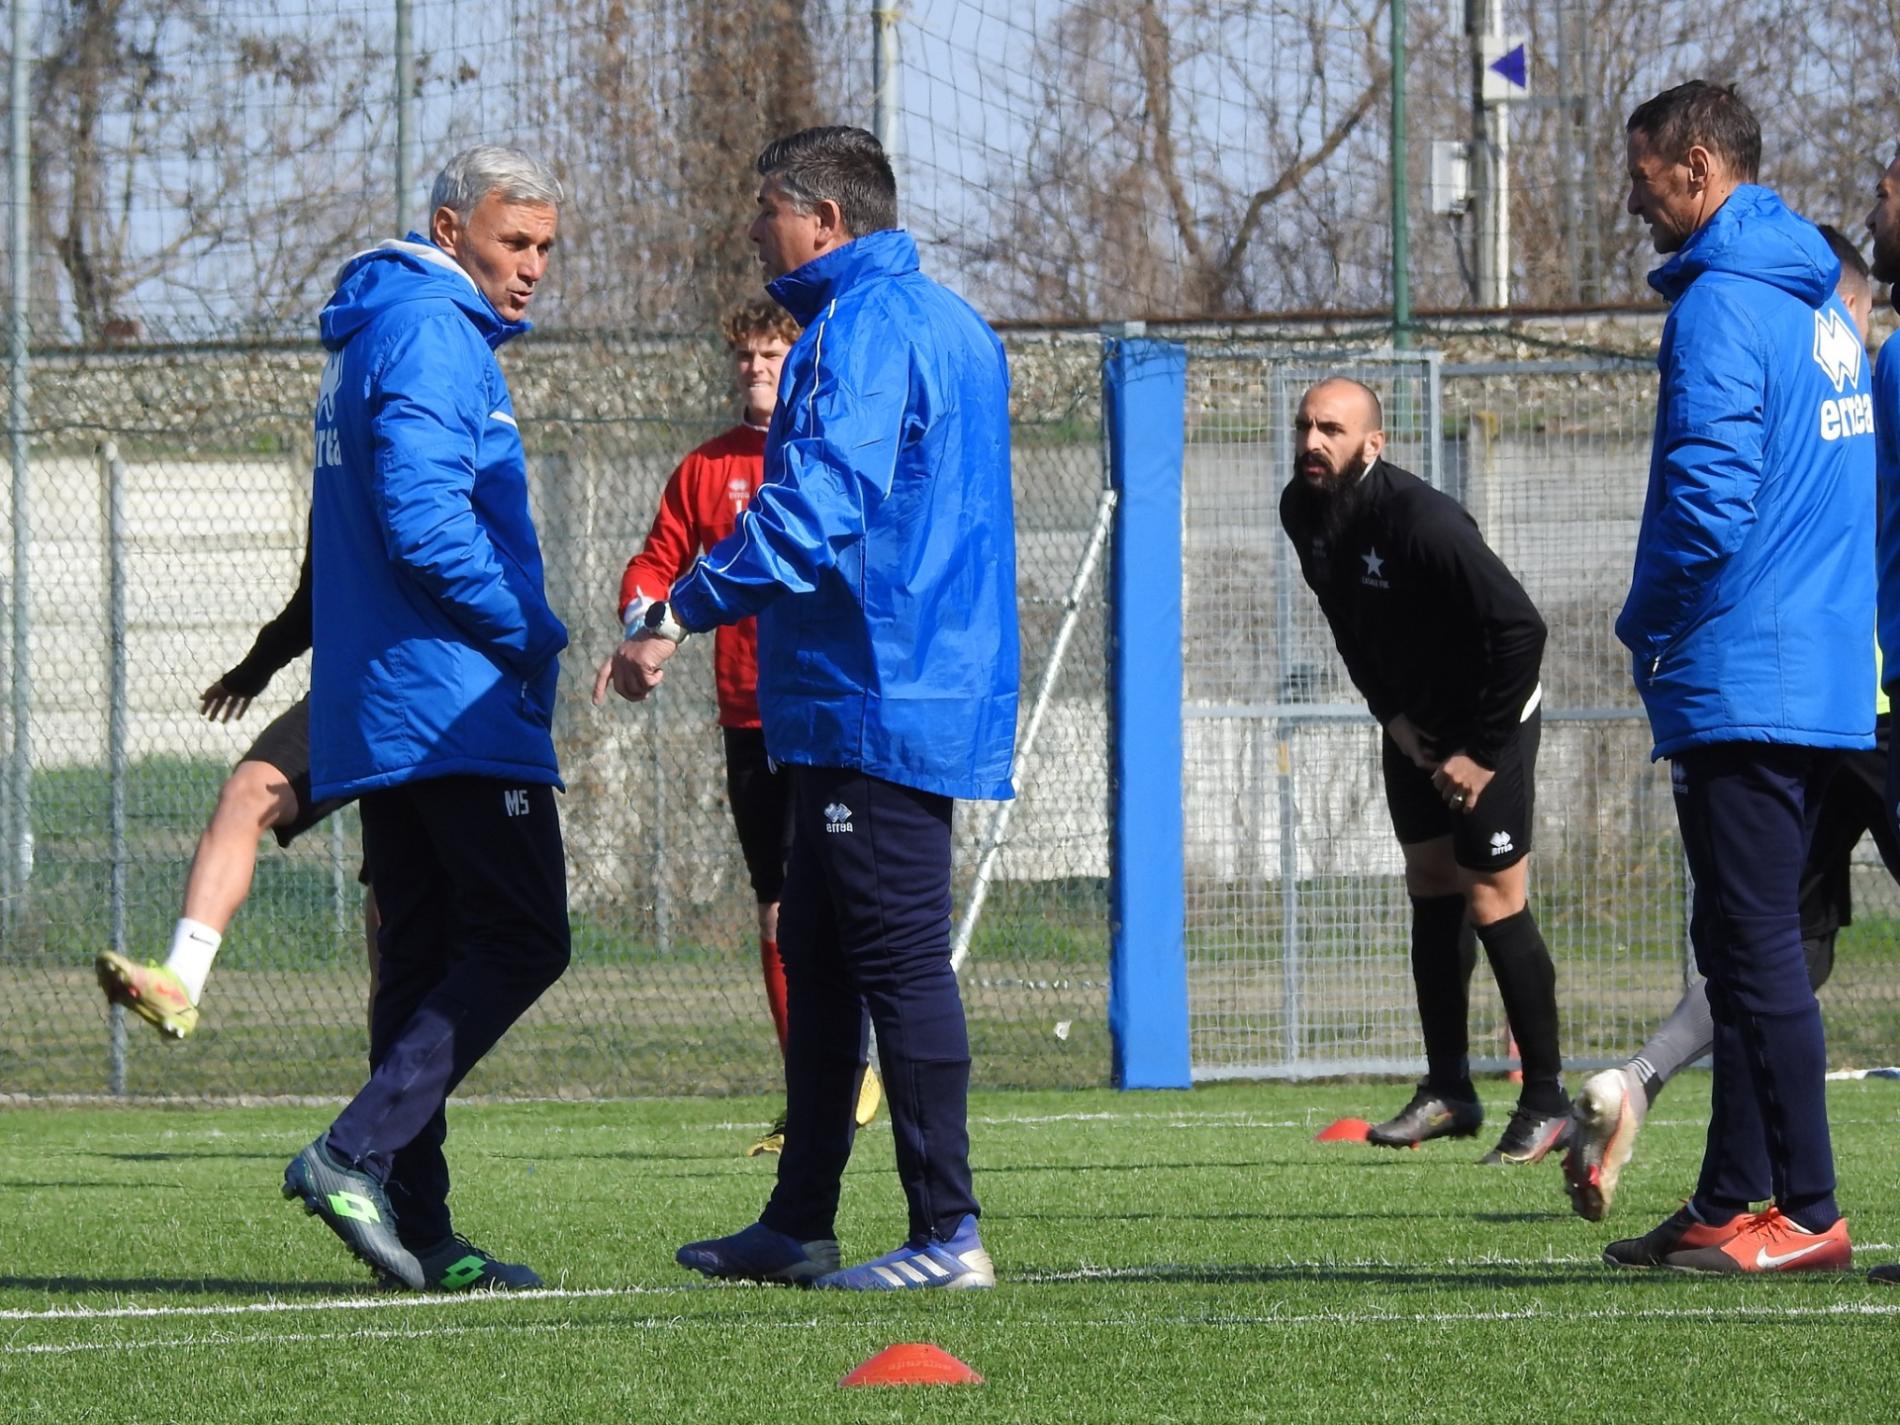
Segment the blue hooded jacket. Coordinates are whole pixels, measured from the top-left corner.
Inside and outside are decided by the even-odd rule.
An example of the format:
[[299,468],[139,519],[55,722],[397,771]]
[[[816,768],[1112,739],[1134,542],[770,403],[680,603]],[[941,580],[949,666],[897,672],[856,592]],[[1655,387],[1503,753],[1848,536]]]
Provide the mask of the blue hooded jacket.
[[1874,384],[1877,483],[1880,520],[1878,543],[1879,644],[1884,657],[1883,669],[1893,669],[1889,690],[1900,683],[1900,341],[1890,335],[1881,347],[1875,367]]
[[1648,280],[1672,305],[1659,350],[1660,389],[1649,482],[1627,601],[1615,625],[1618,638],[1632,651],[1634,680],[1648,711],[1658,759],[1703,743],[1762,742],[1833,748],[1872,746],[1874,669],[1866,633],[1874,600],[1874,457],[1867,360],[1855,326],[1834,291],[1840,266],[1817,229],[1765,188],[1745,184]]
[[765,481],[732,533],[671,588],[668,607],[688,630],[759,616],[759,702],[768,751],[780,763],[853,768],[902,785],[959,798],[1009,798],[1019,676],[1007,367],[1001,343],[969,305],[919,272],[915,244],[902,230],[883,230],[856,239],[771,282],[770,294],[806,328],[786,359],[765,453]]
[[568,634],[545,600],[542,557],[529,511],[523,448],[495,348],[528,327],[506,322],[452,258],[415,233],[349,259],[319,325],[329,352],[316,409],[312,535],[314,589],[311,715],[312,795],[328,798],[448,775],[482,775],[521,783],[560,785],[550,728],[560,653]]

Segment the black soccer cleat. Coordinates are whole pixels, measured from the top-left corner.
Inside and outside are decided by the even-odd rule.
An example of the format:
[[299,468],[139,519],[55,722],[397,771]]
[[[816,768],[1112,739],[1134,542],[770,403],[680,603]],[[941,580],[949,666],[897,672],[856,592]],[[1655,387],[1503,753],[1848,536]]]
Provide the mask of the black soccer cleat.
[[1484,1110],[1478,1101],[1444,1097],[1424,1084],[1420,1084],[1411,1100],[1398,1115],[1368,1129],[1367,1142],[1382,1146],[1403,1148],[1441,1137],[1473,1137],[1483,1124]]
[[371,1268],[382,1281],[420,1290],[426,1285],[422,1266],[397,1235],[395,1216],[382,1183],[372,1175],[340,1163],[329,1153],[325,1137],[320,1137],[294,1157],[284,1170],[283,1197],[302,1201],[307,1213],[319,1217],[357,1258]]
[[1494,1148],[1478,1161],[1485,1165],[1507,1164],[1518,1165],[1538,1163],[1549,1153],[1568,1144],[1575,1129],[1568,1104],[1554,1111],[1526,1108],[1520,1104],[1513,1112],[1505,1129]]
[[[537,1273],[525,1265],[504,1263],[457,1233],[433,1245],[413,1249],[413,1255],[420,1265],[428,1289],[443,1291],[497,1290],[528,1290],[542,1287],[544,1283]],[[384,1280],[386,1285],[404,1285],[392,1278]]]

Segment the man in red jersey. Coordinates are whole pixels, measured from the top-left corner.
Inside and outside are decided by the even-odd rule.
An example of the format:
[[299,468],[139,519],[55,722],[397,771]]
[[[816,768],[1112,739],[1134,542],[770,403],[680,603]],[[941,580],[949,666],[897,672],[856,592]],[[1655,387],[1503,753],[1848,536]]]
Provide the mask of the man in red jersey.
[[[739,515],[763,481],[766,432],[776,405],[782,364],[802,328],[775,302],[759,297],[729,311],[720,325],[733,361],[734,385],[743,407],[742,422],[691,451],[669,478],[644,545],[623,574],[619,598],[623,625],[634,628],[654,600],[662,599],[699,556],[732,533]],[[786,1040],[786,983],[777,945],[778,903],[792,837],[787,778],[768,761],[757,701],[757,640],[755,619],[719,628],[714,638],[714,667],[719,721],[724,739],[729,799],[757,906],[760,957],[766,995],[782,1054]],[[856,1111],[860,1127],[875,1117],[881,1091],[875,1072],[867,1070]],[[784,1127],[783,1115],[748,1151],[749,1156],[781,1151]],[[601,703],[612,667],[609,659],[597,680],[594,702]]]

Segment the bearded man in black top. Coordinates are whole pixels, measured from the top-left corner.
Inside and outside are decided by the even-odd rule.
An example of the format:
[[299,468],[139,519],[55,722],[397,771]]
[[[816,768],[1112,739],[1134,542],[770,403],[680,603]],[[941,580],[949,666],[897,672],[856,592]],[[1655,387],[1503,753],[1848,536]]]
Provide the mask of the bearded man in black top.
[[1486,1163],[1534,1163],[1567,1140],[1570,1131],[1559,1049],[1554,967],[1526,898],[1541,694],[1539,670],[1547,629],[1529,598],[1458,503],[1380,458],[1385,445],[1379,397],[1357,381],[1335,376],[1307,391],[1296,414],[1295,474],[1282,495],[1280,515],[1351,677],[1381,725],[1384,783],[1413,909],[1411,959],[1426,1049],[1427,1075],[1400,1114],[1370,1130],[1369,1141],[1392,1147],[1477,1134],[1484,1116],[1468,1067],[1468,985],[1482,941],[1521,1054],[1523,1082],[1518,1106]]

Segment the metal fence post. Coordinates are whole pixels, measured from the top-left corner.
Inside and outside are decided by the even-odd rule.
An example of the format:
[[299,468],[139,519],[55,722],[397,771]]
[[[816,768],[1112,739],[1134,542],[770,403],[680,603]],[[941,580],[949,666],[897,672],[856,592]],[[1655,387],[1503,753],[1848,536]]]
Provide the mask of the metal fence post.
[[30,598],[29,377],[29,314],[32,286],[30,246],[30,142],[31,68],[28,0],[15,0],[12,6],[10,122],[10,198],[9,449],[11,469],[12,567],[10,617],[10,694],[11,740],[6,791],[8,842],[5,865],[4,923],[11,929],[23,906],[33,859],[29,775],[31,740]]
[[[115,953],[126,954],[127,825],[127,703],[128,669],[126,606],[127,598],[124,503],[124,468],[115,443],[107,440],[100,450],[101,477],[104,485],[106,589],[109,805],[109,944]],[[126,1092],[126,1030],[124,1005],[114,1002],[109,1012],[109,1092],[119,1096]]]
[[[1286,1064],[1297,1063],[1303,1053],[1303,959],[1297,804],[1291,745],[1297,723],[1283,717],[1274,724],[1281,906],[1283,1027]],[[1291,702],[1292,670],[1287,659],[1294,646],[1291,575],[1287,558],[1274,561],[1275,653],[1280,669],[1276,696],[1282,703]],[[1293,468],[1293,411],[1285,367],[1275,362],[1271,368],[1273,427],[1279,434],[1278,469]]]

